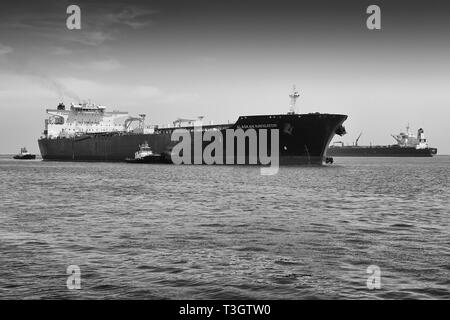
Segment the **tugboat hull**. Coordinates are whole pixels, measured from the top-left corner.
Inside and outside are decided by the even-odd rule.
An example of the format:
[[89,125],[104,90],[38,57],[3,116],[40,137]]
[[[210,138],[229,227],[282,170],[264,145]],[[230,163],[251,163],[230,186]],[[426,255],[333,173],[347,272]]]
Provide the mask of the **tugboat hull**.
[[131,158],[127,158],[126,157],[125,162],[130,163],[151,163],[155,164],[160,163],[170,163],[164,156],[160,155],[150,155],[152,156],[147,156],[142,158],[136,159]]
[[21,160],[32,160],[36,159],[36,155],[16,155],[12,158],[16,159]]

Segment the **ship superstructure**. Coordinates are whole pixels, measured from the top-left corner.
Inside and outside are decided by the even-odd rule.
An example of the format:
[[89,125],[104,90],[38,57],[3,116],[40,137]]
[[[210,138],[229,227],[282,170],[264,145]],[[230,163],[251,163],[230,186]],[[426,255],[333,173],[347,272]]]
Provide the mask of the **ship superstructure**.
[[424,131],[422,128],[418,129],[417,135],[415,135],[408,129],[410,129],[409,124],[406,128],[406,133],[402,132],[399,134],[395,135],[391,135],[395,140],[396,141],[398,146],[403,147],[414,147],[417,149],[424,149],[428,148],[428,144],[426,139],[425,136]]
[[[128,112],[114,111],[110,112],[105,110],[107,107],[84,102],[86,103],[74,104],[73,102],[67,110],[63,103],[59,104],[56,109],[46,109],[49,116],[45,121],[44,138],[51,139],[66,137],[67,138],[79,136],[85,134],[120,132],[131,132],[140,133],[151,132],[151,128],[144,128],[145,114],[138,117],[131,117]],[[132,125],[132,123],[138,123],[137,127]]]

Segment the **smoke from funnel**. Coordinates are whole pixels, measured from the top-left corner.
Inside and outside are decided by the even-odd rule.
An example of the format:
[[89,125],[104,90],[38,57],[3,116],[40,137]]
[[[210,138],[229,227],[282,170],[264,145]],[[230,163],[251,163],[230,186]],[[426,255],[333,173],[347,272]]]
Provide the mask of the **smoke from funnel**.
[[57,94],[60,100],[60,101],[64,101],[65,98],[70,99],[74,101],[75,102],[80,102],[81,100],[79,96],[74,92],[70,90],[60,82],[45,75],[33,74],[33,78],[34,77],[36,82],[41,85]]
[[45,74],[45,72],[36,68],[36,66],[31,66],[28,60],[19,62],[13,62],[7,65],[7,70],[11,70],[15,73],[30,77],[33,82],[51,91],[57,95],[61,102],[66,99],[70,99],[72,103],[73,102],[78,103],[82,101],[76,93],[69,89],[62,83],[54,78]]

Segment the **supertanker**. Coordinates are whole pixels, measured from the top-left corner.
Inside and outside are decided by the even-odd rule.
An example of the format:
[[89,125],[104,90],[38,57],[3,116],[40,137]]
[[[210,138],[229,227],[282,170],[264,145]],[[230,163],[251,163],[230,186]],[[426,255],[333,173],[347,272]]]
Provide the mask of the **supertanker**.
[[[326,150],[331,140],[335,134],[342,135],[346,133],[342,123],[347,119],[347,115],[318,113],[300,114],[294,112],[295,101],[299,95],[295,91],[290,95],[291,101],[291,111],[285,114],[240,116],[235,123],[214,125],[212,124],[204,125],[201,117],[194,119],[178,119],[171,124],[163,126],[153,125],[145,126],[145,115],[141,114],[137,117],[130,116],[127,112],[114,111],[110,112],[106,111],[106,107],[89,103],[73,104],[68,108],[62,103],[58,105],[56,109],[47,109],[48,119],[45,120],[45,129],[38,143],[43,160],[92,161],[122,161],[133,156],[141,144],[147,144],[154,153],[161,154],[168,163],[172,161],[172,150],[179,141],[173,138],[174,130],[183,129],[190,133],[193,138],[198,130],[203,134],[209,131],[216,131],[225,141],[227,136],[226,132],[231,130],[243,133],[244,139],[239,142],[239,134],[232,138],[236,142],[234,146],[234,161],[225,160],[227,150],[223,150],[223,160],[216,163],[237,164],[252,164],[250,157],[250,135],[246,135],[247,131],[253,129],[256,133],[255,140],[258,149],[262,148],[262,142],[267,150],[271,150],[271,139],[262,139],[260,132],[262,128],[268,131],[278,128],[279,138],[278,152],[279,156],[279,164],[323,164],[326,159]],[[244,143],[245,157],[244,163],[238,161],[236,149],[240,142]],[[208,142],[202,141],[202,151],[207,146]],[[258,155],[257,164],[262,164],[261,160]]]

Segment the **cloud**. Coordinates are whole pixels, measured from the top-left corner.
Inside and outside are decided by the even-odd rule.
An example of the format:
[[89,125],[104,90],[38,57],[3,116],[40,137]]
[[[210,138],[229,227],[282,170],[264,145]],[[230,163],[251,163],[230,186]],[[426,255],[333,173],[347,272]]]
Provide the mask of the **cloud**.
[[58,46],[54,46],[56,47],[51,48],[51,53],[55,55],[68,55],[74,52],[72,50],[65,47]]
[[[110,109],[115,109],[126,110],[131,107],[138,108],[144,108],[148,106],[177,105],[181,103],[199,101],[200,95],[190,92],[169,92],[147,83],[107,82],[97,81],[75,77],[55,77],[30,71],[30,73],[15,74],[9,73],[0,74],[0,82],[5,84],[0,87],[0,104],[5,101],[21,101],[24,99],[29,99],[39,101],[52,101],[56,103],[61,101],[67,104],[71,102],[76,103],[89,100],[97,104],[105,105]],[[28,95],[23,95],[24,90]]]
[[133,29],[137,29],[142,28],[148,25],[152,22],[151,18],[154,14],[158,13],[157,11],[130,6],[131,7],[123,8],[119,9],[119,11],[113,12],[106,15],[105,22],[106,25],[111,25],[116,24],[129,26],[133,28]]
[[9,54],[9,53],[13,52],[13,48],[9,46],[4,45],[0,43],[0,56]]
[[68,38],[76,42],[79,42],[88,45],[96,46],[101,44],[108,40],[112,40],[114,39],[113,35],[107,32],[99,31],[95,31],[89,32],[85,31],[81,31],[81,33],[77,33],[77,37]]
[[157,87],[146,85],[139,85],[132,89],[131,94],[136,96],[140,98],[152,98],[157,97],[161,95],[161,91]]
[[64,84],[65,87],[70,89],[78,94],[83,100],[87,100],[91,99],[94,102],[101,104],[106,104],[115,103],[111,107],[142,103],[146,100],[151,99],[158,99],[163,94],[160,89],[154,86],[146,84],[134,84],[106,83],[72,77],[65,77],[56,79],[58,83]]
[[177,105],[181,103],[198,101],[201,95],[190,92],[168,92],[150,84],[112,83],[97,82],[91,80],[72,77],[54,79],[57,83],[64,84],[64,88],[68,88],[72,91],[75,92],[84,100],[91,100],[94,102],[105,105],[111,108],[116,107],[125,108],[132,105],[137,106],[145,105],[150,101],[156,105],[160,104],[169,105],[175,104]]
[[[152,17],[157,11],[151,10],[142,6],[134,5],[126,5],[115,3],[111,3],[100,6],[93,5],[87,3],[81,6],[81,30],[67,30],[65,22],[65,10],[64,3],[59,3],[38,14],[33,11],[39,8],[29,7],[28,11],[10,14],[6,14],[0,21],[0,30],[8,30],[9,33],[15,30],[20,31],[21,35],[31,36],[34,38],[46,38],[56,42],[53,46],[66,47],[66,44],[82,44],[86,46],[98,46],[106,42],[114,40],[122,36],[129,28],[138,29],[148,26],[152,21]],[[78,47],[74,46],[70,49],[74,50]],[[64,54],[64,50],[59,50]]]
[[108,105],[112,107],[121,107],[129,105],[140,105],[149,100],[158,101],[164,98],[163,92],[158,87],[148,84],[114,83],[108,83],[73,77],[53,77],[33,71],[33,72],[20,74],[14,73],[1,73],[0,76],[0,99],[5,98],[21,99],[25,90],[27,98],[53,97],[59,101],[72,102],[80,102],[86,100],[91,100],[96,103]]
[[[0,101],[2,105],[8,105],[4,102],[9,102],[9,104],[14,105],[20,101],[31,99],[32,100],[34,99],[38,100],[43,99],[52,99],[61,98],[58,87],[58,84],[54,83],[50,80],[46,79],[40,79],[36,76],[2,73],[0,76],[0,83],[2,83],[0,90]],[[25,95],[22,93],[24,92],[28,93]]]
[[76,64],[74,63],[70,65],[78,69],[87,69],[97,71],[113,71],[121,68],[122,64],[118,61],[115,59],[110,58],[112,59],[99,60],[88,62],[83,64],[79,63]]
[[122,67],[122,65],[117,60],[113,59],[107,59],[109,60],[95,61],[89,64],[89,67],[96,70],[105,71],[109,71],[118,69]]
[[[93,31],[83,30],[70,31],[62,29],[58,29],[58,31],[44,32],[41,35],[45,37],[57,40],[63,42],[67,43],[80,44],[88,46],[98,46],[102,44],[107,41],[110,41],[115,39],[112,32],[106,31]],[[76,48],[76,46],[73,47]]]

